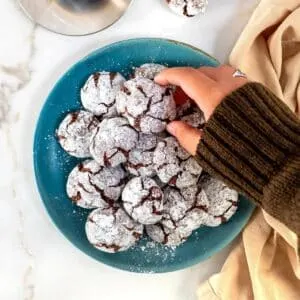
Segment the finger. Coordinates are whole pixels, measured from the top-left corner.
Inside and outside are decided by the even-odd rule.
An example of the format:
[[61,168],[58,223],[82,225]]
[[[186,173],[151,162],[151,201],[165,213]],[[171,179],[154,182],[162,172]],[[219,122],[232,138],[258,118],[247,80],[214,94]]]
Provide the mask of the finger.
[[[174,68],[165,69],[158,74],[155,78],[155,82],[162,85],[167,85],[169,84],[179,86],[187,93],[186,88],[190,90],[194,90],[196,85],[196,89],[201,90],[205,90],[207,85],[212,85],[215,83],[210,78],[193,68],[189,67],[176,67]],[[194,84],[191,88],[187,88],[190,84]]]
[[246,78],[240,77],[235,77],[234,79],[233,75],[236,70],[237,69],[233,67],[228,65],[220,65],[222,66],[214,67],[201,67],[197,70],[204,74],[218,83],[226,83],[230,82],[232,86],[237,87],[238,87],[244,84],[248,81]]
[[217,67],[210,67],[204,66],[206,67],[201,67],[197,69],[199,71],[208,77],[217,82],[218,80],[219,82],[218,69]]
[[225,79],[232,78],[233,73],[237,70],[236,69],[228,65],[219,65],[221,66],[214,67],[210,67],[206,66],[196,69],[210,78],[216,81],[224,80]]
[[180,86],[185,93],[191,98],[195,100],[198,105],[203,111],[206,117],[208,118],[216,105],[215,104],[222,97],[221,92],[215,82],[215,81],[208,77],[204,74],[200,72],[196,69],[188,67],[180,67],[176,68],[172,68],[163,70],[162,72],[155,77],[155,81],[159,84],[164,85],[170,84]]
[[181,146],[187,150],[190,154],[194,155],[196,154],[197,146],[200,140],[201,136],[201,132],[197,129],[192,127],[185,123],[181,121],[174,121],[170,123],[169,123],[167,127],[167,129],[171,135],[172,135],[177,138],[177,139]]

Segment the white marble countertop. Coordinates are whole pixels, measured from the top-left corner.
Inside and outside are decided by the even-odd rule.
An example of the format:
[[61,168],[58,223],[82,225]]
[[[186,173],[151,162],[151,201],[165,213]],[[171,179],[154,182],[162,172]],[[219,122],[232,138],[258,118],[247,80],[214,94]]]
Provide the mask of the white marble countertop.
[[1,167],[0,178],[1,211],[0,222],[1,245],[0,250],[0,298],[4,300],[58,300],[62,299],[79,300],[85,299],[92,300],[96,299],[115,300],[120,298],[133,300],[148,299],[165,300],[196,299],[196,289],[197,285],[219,270],[229,251],[228,247],[212,258],[191,268],[173,273],[144,275],[130,273],[113,269],[95,261],[72,246],[53,225],[44,208],[40,199],[34,182],[32,162],[32,142],[35,123],[46,96],[58,77],[74,62],[92,50],[113,41],[135,37],[165,37],[185,42],[196,46],[213,55],[222,62],[226,61],[233,46],[255,7],[257,0],[210,0],[208,10],[205,15],[192,19],[185,19],[171,13],[166,7],[163,0],[136,0],[122,19],[107,30],[93,35],[81,37],[68,37],[55,34],[32,24],[19,9],[16,0],[1,0],[0,5],[0,160]]

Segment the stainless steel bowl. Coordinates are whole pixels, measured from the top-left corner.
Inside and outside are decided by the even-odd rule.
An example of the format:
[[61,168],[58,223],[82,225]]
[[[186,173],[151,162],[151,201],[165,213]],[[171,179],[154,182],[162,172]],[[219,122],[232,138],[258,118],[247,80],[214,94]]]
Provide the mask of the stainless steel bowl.
[[21,6],[25,12],[33,21],[50,30],[55,32],[67,35],[84,35],[93,33],[104,29],[118,20],[125,12],[133,0],[18,0]]

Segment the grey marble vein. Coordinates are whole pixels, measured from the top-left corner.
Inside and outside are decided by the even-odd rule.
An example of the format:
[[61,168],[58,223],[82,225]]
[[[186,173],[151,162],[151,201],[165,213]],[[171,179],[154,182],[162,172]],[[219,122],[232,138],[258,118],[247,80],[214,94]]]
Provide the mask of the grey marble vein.
[[17,64],[14,66],[10,66],[0,65],[0,130],[4,122],[9,122],[10,104],[11,99],[15,93],[19,91],[30,81],[31,77],[31,73],[30,65],[35,53],[35,36],[36,26],[34,26],[31,33],[28,38],[29,48],[29,54],[27,59],[25,62]]
[[[18,183],[17,178],[20,167],[17,157],[17,150],[14,144],[13,137],[14,124],[19,119],[13,114],[11,109],[14,96],[26,86],[30,82],[32,73],[31,64],[35,54],[35,40],[36,26],[33,26],[30,34],[26,36],[26,50],[29,50],[26,59],[20,63],[17,58],[9,65],[4,62],[0,65],[0,134],[4,138],[3,142],[6,148],[7,158],[12,162],[13,176],[10,186],[14,201],[19,201],[17,189]],[[22,299],[27,300],[33,300],[35,295],[34,273],[35,257],[30,248],[26,238],[24,222],[26,221],[21,208],[19,205],[18,212],[18,219],[19,225],[18,236],[19,244],[27,260],[27,266],[23,274],[22,287]]]

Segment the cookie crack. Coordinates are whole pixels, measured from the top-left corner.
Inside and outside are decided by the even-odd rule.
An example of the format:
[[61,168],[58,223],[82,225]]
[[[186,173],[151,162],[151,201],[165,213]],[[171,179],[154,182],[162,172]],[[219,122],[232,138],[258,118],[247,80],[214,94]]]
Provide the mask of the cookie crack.
[[172,186],[176,186],[177,180],[180,173],[182,173],[182,171],[180,171],[175,175],[171,177],[171,178],[168,182],[168,184]]
[[94,245],[94,246],[99,248],[103,248],[103,247],[109,250],[114,250],[112,251],[117,252],[122,248],[118,245],[113,243],[114,244],[100,243],[96,243],[92,245]]
[[215,216],[212,216],[216,219],[220,218],[222,223],[226,222],[227,220],[227,219],[224,215],[229,211],[230,211],[231,208],[232,210],[232,206],[229,206],[223,213],[223,214]]
[[[162,195],[160,189],[157,187],[154,186],[149,189],[148,194],[143,197],[142,198],[140,202],[133,206],[132,207],[131,213],[132,215],[133,211],[142,206],[148,201],[151,202],[155,202],[157,201],[159,204],[162,199]],[[158,211],[154,204],[154,203],[152,205],[152,213],[157,215],[161,215],[162,213],[163,212]],[[145,190],[144,183],[142,179],[141,180],[141,185],[143,190]],[[131,207],[131,203],[127,201],[124,201],[124,203],[126,203],[130,205]],[[157,194],[158,196],[156,197],[155,195]]]
[[96,140],[96,136],[98,135],[100,128],[99,126],[98,126],[93,137],[91,146],[93,147],[91,148],[95,148],[96,144],[95,146],[96,141],[94,140]]
[[144,117],[144,115],[148,115],[147,114],[150,110],[152,103],[153,97],[150,97],[145,110],[140,114],[136,117],[130,116],[134,118],[134,127],[139,128],[137,129],[141,130],[141,124],[142,120]]
[[110,206],[108,207],[112,207],[114,205],[115,201],[109,197],[105,195],[104,191],[97,186],[97,185],[93,183],[89,175],[88,178],[90,184],[100,196],[104,202],[105,202]]
[[71,113],[71,119],[67,126],[68,126],[77,121],[79,113],[80,112],[75,112]]
[[87,190],[81,182],[79,182],[78,185],[81,189],[90,194],[91,194],[91,192]]
[[142,235],[142,234],[134,230],[136,228],[134,227],[129,227],[125,225],[122,226],[128,230],[128,231],[132,231],[132,235],[137,239],[139,239]]
[[125,157],[127,161],[128,159],[130,150],[128,150],[128,151],[120,147],[117,147],[116,146],[115,151],[112,155],[108,156],[107,157],[107,153],[105,150],[103,157],[105,166],[111,166],[111,164],[110,160],[116,155],[121,152]]
[[111,86],[113,85],[113,80],[116,78],[117,74],[116,72],[110,72],[109,75]]
[[237,207],[238,206],[238,202],[236,201],[230,200],[226,200],[231,203],[233,207],[234,206]]
[[164,226],[160,223],[156,224],[156,226],[157,226],[162,230],[164,237],[163,241],[162,242],[163,244],[167,244],[168,242],[169,237],[170,233],[167,233],[165,230]]
[[151,114],[151,106],[158,103],[163,102],[164,98],[162,97],[160,100],[153,103],[153,96],[149,97],[148,97],[141,86],[138,86],[137,88],[145,97],[145,98],[149,99],[146,107],[141,113],[136,116],[129,112],[127,107],[125,107],[124,111],[125,112],[121,114],[126,116],[126,115],[133,119],[134,121],[133,127],[137,128],[140,132],[141,128],[141,124],[142,120],[146,117],[150,117],[150,118],[163,122],[165,122],[169,119],[167,118],[159,118],[152,115]]
[[69,132],[69,126],[74,123],[78,120],[79,112],[72,112],[71,114],[70,112],[71,118],[71,119],[66,126],[66,132],[70,133]]
[[169,119],[167,118],[162,118],[156,117],[150,114],[147,114],[146,117],[150,117],[150,118],[163,122],[165,122]]
[[163,212],[158,210],[157,209],[155,205],[153,203],[152,206],[152,213],[159,216],[163,214]]
[[100,103],[99,106],[102,105],[107,108],[112,108],[110,107],[114,106],[115,102],[114,100],[113,102],[109,104],[105,103]]
[[137,88],[137,90],[139,90],[145,98],[149,98],[148,97],[144,90],[142,86],[138,85]]
[[183,8],[183,14],[188,17],[192,17],[195,15],[190,15],[188,12],[188,5],[187,0],[184,0],[185,4]]
[[97,126],[97,122],[93,117],[92,119],[89,123],[87,127],[88,130],[90,130],[92,126],[96,126],[95,127]]
[[121,91],[125,93],[126,95],[130,96],[131,95],[131,91],[127,88],[128,87],[122,86]]
[[[141,201],[138,206],[144,205],[143,204],[147,201],[161,201],[162,199],[162,195],[159,187],[156,187],[154,186],[149,189],[148,195],[142,197]],[[157,194],[159,196],[154,196]]]
[[135,164],[129,161],[127,163],[127,167],[130,168],[137,170],[138,170],[142,168],[146,168],[151,166],[153,164],[151,163],[148,164],[140,163]]
[[101,74],[98,72],[96,73],[94,73],[93,76],[94,83],[97,88],[98,86],[99,79]]
[[121,127],[119,128],[125,127],[123,128],[127,128],[136,132],[138,131],[133,127],[129,125],[131,124],[124,124],[118,127]]
[[77,191],[76,195],[71,197],[71,200],[76,203],[77,202],[81,200],[82,198],[80,191]]
[[100,166],[98,171],[96,172],[94,172],[89,168],[84,167],[84,165],[85,164],[81,163],[78,166],[78,171],[82,173],[88,173],[92,175],[96,175],[100,174],[100,172],[104,169],[102,168],[104,167]]

